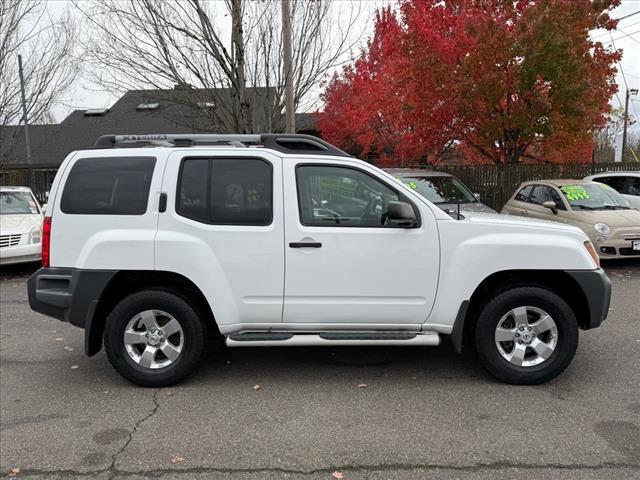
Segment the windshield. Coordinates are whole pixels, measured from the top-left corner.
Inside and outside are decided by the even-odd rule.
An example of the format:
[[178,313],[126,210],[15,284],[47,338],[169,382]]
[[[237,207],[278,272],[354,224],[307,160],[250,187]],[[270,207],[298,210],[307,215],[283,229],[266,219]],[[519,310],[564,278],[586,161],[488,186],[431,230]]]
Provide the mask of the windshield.
[[600,183],[591,183],[587,184],[566,185],[559,187],[573,209],[588,210],[626,209],[630,208],[628,201],[612,188],[607,185]]
[[459,203],[475,203],[478,201],[472,193],[458,180],[454,177],[444,176],[433,176],[431,177],[399,177],[398,179],[434,204]]
[[37,205],[32,195],[28,192],[0,192],[0,215],[19,214],[36,214],[40,213]]

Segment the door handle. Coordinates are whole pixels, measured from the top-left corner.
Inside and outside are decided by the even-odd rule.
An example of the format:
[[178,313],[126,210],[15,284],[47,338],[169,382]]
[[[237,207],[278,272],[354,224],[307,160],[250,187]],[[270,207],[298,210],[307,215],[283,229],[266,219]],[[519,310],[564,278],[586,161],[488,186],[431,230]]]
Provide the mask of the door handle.
[[159,212],[161,212],[161,213],[166,211],[167,203],[167,194],[165,193],[161,193],[159,199]]
[[317,242],[293,242],[289,243],[289,248],[321,248],[322,244],[323,243]]

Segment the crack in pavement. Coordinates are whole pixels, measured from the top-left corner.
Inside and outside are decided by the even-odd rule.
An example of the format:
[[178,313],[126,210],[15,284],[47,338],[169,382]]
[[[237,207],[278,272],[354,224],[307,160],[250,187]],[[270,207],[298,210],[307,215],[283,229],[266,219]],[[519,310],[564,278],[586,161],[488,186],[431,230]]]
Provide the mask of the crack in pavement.
[[[115,469],[115,457],[124,451],[126,445],[113,456],[114,460],[109,468],[100,470],[83,472],[74,470],[49,470],[27,469],[21,471],[21,475],[62,475],[66,477],[80,477],[91,476],[106,472],[110,473],[109,478],[139,476],[153,478],[169,474],[179,475],[216,473],[229,474],[262,474],[276,473],[306,476],[322,474],[330,474],[336,470],[344,473],[351,472],[380,472],[434,470],[438,470],[462,472],[476,472],[507,469],[534,470],[554,469],[570,471],[594,471],[610,469],[628,469],[640,471],[640,464],[607,462],[595,465],[581,464],[560,464],[556,463],[540,464],[513,463],[509,462],[480,463],[468,465],[424,464],[399,464],[347,465],[308,470],[280,468],[279,467],[233,468],[200,467],[188,468],[170,468],[134,471]],[[154,414],[158,407],[157,402],[153,412],[137,423],[136,427]]]
[[159,406],[158,395],[161,389],[156,389],[152,398],[153,404],[153,408],[151,412],[135,423],[132,429],[128,432],[128,436],[127,440],[122,447],[111,456],[111,462],[108,468],[89,473],[92,474],[96,474],[108,472],[110,473],[109,478],[113,478],[118,470],[114,467],[118,456],[122,454],[131,442],[135,433],[142,424],[157,413],[160,405]]

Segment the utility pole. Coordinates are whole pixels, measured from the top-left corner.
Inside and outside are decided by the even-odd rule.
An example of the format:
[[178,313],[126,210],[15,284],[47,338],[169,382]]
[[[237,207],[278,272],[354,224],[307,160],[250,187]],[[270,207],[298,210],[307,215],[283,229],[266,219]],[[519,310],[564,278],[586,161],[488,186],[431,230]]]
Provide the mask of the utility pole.
[[22,63],[22,56],[18,54],[19,74],[21,90],[21,96],[23,111],[24,130],[26,151],[28,168],[28,184],[29,188],[32,188],[32,164],[29,133],[27,108],[26,104],[25,87]]
[[624,156],[626,151],[627,143],[628,112],[629,100],[630,95],[638,95],[638,89],[628,89],[627,87],[626,93],[625,102],[623,130],[622,147],[622,152],[621,161],[625,162],[624,161]]
[[292,56],[292,38],[291,23],[290,0],[281,0],[282,22],[283,50],[283,57],[285,76],[285,120],[286,122],[285,133],[295,133],[295,111],[294,102],[293,79]]

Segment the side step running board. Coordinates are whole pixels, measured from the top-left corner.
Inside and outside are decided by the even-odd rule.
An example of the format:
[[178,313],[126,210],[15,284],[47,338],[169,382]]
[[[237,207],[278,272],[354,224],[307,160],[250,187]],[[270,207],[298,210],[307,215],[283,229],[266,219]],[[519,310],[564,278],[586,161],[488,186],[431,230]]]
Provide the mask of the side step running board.
[[226,339],[226,346],[231,347],[285,346],[399,346],[403,345],[424,346],[436,346],[440,344],[439,334],[434,332],[427,332],[418,334],[407,332],[329,332],[317,334],[265,333],[246,333],[229,335]]

